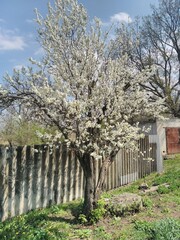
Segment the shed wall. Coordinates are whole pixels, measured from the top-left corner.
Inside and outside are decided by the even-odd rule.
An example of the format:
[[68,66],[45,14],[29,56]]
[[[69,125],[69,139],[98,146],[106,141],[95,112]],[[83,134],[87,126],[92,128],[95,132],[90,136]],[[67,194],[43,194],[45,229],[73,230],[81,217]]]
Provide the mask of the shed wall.
[[161,145],[160,148],[161,146],[161,151],[163,154],[163,152],[167,153],[167,149],[166,134],[166,128],[171,128],[169,127],[176,128],[180,128],[180,119],[178,118],[172,118],[170,119],[162,121],[158,120],[157,121],[157,133],[159,137]]

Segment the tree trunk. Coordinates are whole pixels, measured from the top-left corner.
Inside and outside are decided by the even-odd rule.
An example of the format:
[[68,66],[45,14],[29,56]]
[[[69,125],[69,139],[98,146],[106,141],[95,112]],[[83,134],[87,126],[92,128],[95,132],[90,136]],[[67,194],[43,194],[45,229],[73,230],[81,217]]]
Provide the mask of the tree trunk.
[[[79,160],[82,168],[83,168],[85,179],[85,185],[84,198],[84,202],[83,213],[87,216],[85,217],[89,218],[91,211],[97,207],[97,201],[99,200],[100,194],[101,194],[107,170],[107,169],[109,166],[109,161],[105,160],[102,163],[98,176],[96,176],[95,165],[94,167],[95,160],[91,157],[89,153],[85,153]],[[97,181],[94,180],[98,177]]]
[[85,174],[85,182],[86,180],[85,184],[84,199],[83,213],[88,217],[90,216],[92,210],[95,209],[97,198],[96,200],[95,191],[95,187],[93,181],[93,176],[86,176]]

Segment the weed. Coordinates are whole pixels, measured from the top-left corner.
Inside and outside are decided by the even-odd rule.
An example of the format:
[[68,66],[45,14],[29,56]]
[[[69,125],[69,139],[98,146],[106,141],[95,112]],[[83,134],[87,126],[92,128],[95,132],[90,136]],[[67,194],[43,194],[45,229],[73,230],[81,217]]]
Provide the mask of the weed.
[[86,224],[88,222],[87,218],[84,214],[80,214],[78,218],[79,222],[82,224]]
[[169,218],[153,223],[152,226],[152,227],[150,231],[151,239],[158,240],[164,239],[171,240],[169,239],[175,240],[179,240],[180,238],[180,224],[177,220]]
[[119,226],[121,222],[121,217],[118,217],[114,216],[111,222],[111,224],[115,226]]
[[51,207],[50,210],[51,213],[56,214],[60,212],[61,210],[60,206],[55,205]]
[[80,239],[89,239],[89,238],[92,234],[92,230],[88,229],[80,229],[75,231],[75,235]]
[[49,235],[46,230],[42,229],[36,229],[34,232],[34,238],[32,239],[37,240],[48,240],[49,239]]
[[105,216],[105,214],[107,211],[105,207],[106,203],[104,200],[105,199],[102,199],[98,200],[97,204],[97,208],[95,208],[95,209],[91,211],[90,222],[91,223],[93,224],[96,223]]
[[138,220],[134,222],[134,225],[135,229],[146,232],[149,231],[151,224],[148,222],[140,220]]
[[159,186],[157,190],[158,193],[161,194],[166,194],[170,192],[170,189],[168,187],[164,186]]
[[162,209],[161,212],[162,213],[170,213],[172,211],[168,208],[166,207]]
[[136,221],[134,224],[135,229],[141,232],[144,232],[148,236],[147,239],[152,240],[179,240],[180,238],[180,224],[177,220],[170,218],[166,218],[168,219],[165,219],[151,223],[144,221]]
[[92,239],[103,240],[111,240],[112,239],[112,235],[107,233],[105,230],[106,229],[102,226],[97,228],[96,228],[94,232],[94,238]]
[[128,204],[120,204],[122,203],[118,204],[119,203],[115,204],[113,203],[108,205],[107,209],[108,213],[112,216],[117,216],[115,217],[121,216],[125,216],[133,214],[139,212],[141,208],[141,202],[137,201],[139,202],[135,202]]
[[87,218],[84,214],[80,214],[78,218],[78,219],[82,225],[83,224],[89,223],[94,224],[96,223],[105,216],[106,211],[107,211],[105,207],[106,203],[104,200],[105,199],[100,198],[102,199],[99,199],[97,203],[97,207],[93,210],[92,210],[89,218],[87,220]]
[[149,209],[151,209],[153,206],[153,202],[152,201],[149,197],[145,196],[144,198],[143,196],[142,202],[143,206]]

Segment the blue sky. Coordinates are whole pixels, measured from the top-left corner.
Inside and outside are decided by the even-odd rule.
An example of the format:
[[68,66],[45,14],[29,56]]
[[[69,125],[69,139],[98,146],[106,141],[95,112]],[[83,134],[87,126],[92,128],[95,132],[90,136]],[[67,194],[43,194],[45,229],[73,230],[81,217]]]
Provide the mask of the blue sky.
[[[18,68],[22,66],[22,65],[26,66],[30,57],[37,59],[42,55],[42,51],[37,41],[37,24],[33,20],[35,17],[34,9],[37,8],[43,16],[47,13],[47,6],[48,0],[0,0],[0,82],[2,79],[3,75],[7,72],[11,74],[14,67]],[[135,16],[141,16],[146,15],[150,13],[150,4],[158,5],[158,0],[79,0],[86,8],[90,18],[96,17],[100,18],[105,25],[113,22],[128,21],[133,21]],[[53,3],[53,0],[49,1]]]

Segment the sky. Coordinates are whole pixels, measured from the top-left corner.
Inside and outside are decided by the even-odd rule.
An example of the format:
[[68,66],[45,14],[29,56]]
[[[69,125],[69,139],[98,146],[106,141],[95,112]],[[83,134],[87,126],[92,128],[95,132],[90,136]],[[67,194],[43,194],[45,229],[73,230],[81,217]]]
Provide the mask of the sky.
[[[31,56],[34,59],[39,59],[42,55],[42,50],[37,40],[37,25],[35,22],[35,14],[34,9],[37,8],[44,17],[47,13],[47,6],[48,0],[0,0],[0,82],[2,82],[3,76],[7,73],[12,74],[13,68],[20,68],[28,65],[28,60]],[[96,17],[100,18],[104,26],[107,26],[112,23],[118,23],[122,21],[126,22],[129,21],[129,22],[133,21],[136,16],[143,16],[151,13],[150,4],[157,5],[159,0],[79,0],[78,2],[83,4],[87,10],[90,19],[96,16]],[[53,0],[49,1],[53,3]]]

